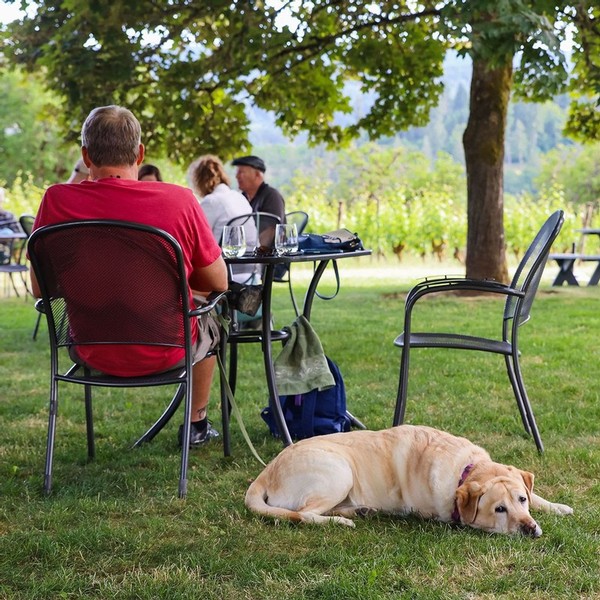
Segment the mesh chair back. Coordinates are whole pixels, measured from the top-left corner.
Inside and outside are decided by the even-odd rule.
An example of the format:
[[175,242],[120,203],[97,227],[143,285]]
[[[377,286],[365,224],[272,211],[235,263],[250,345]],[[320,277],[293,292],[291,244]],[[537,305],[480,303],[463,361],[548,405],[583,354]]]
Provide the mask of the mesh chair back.
[[24,214],[19,217],[19,222],[21,227],[27,236],[30,236],[33,230],[34,220],[35,222],[35,216],[31,215]]
[[168,233],[143,225],[112,221],[85,221],[48,226],[38,229],[31,235],[28,246],[30,258],[40,286],[45,304],[50,303],[50,319],[55,345],[60,346],[71,346],[95,344],[144,344],[185,348],[190,332],[188,314],[189,304],[187,285],[181,250],[177,242]]
[[240,225],[244,226],[248,223],[250,219],[253,219],[258,233],[258,245],[263,247],[272,248],[274,244],[275,230],[275,226],[282,222],[278,216],[271,213],[263,212],[253,212],[233,218],[228,221],[227,225]]
[[302,234],[306,227],[309,219],[309,215],[303,211],[294,211],[286,213],[286,222],[290,224],[296,224],[297,230],[298,235]]
[[[511,287],[522,291],[526,294],[522,300],[509,295],[506,303],[504,315],[505,320],[517,318],[520,325],[529,319],[531,307],[543,273],[551,247],[559,233],[564,222],[564,214],[563,210],[558,210],[548,218],[528,248],[513,277]],[[518,310],[518,314],[514,313]]]

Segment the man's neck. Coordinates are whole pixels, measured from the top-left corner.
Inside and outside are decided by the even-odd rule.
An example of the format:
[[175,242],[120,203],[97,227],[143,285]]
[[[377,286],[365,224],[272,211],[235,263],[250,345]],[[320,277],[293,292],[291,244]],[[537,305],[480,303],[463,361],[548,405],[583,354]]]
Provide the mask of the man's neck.
[[129,166],[107,166],[97,167],[93,165],[90,166],[90,179],[95,180],[110,178],[115,178],[133,180],[137,180],[138,165],[137,164]]
[[252,201],[263,184],[265,182],[261,181],[254,187],[252,189],[248,189],[244,190],[246,195],[250,202],[251,201]]

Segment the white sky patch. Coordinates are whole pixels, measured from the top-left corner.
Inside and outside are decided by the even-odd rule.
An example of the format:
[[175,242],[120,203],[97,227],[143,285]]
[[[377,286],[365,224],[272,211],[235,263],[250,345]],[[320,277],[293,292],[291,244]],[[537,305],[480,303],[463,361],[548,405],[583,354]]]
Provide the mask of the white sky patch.
[[33,4],[28,7],[27,11],[20,10],[20,3],[18,2],[9,3],[0,1],[0,23],[9,23],[15,20],[20,19],[26,16],[33,16],[37,10],[37,5]]
[[[275,27],[281,30],[287,27],[294,32],[301,22],[292,16],[292,12],[289,8],[279,13],[275,21]],[[283,5],[289,3],[285,0],[267,0],[266,5],[275,9],[276,10],[280,10]],[[297,0],[291,3],[291,8],[297,8],[300,4],[301,0]]]

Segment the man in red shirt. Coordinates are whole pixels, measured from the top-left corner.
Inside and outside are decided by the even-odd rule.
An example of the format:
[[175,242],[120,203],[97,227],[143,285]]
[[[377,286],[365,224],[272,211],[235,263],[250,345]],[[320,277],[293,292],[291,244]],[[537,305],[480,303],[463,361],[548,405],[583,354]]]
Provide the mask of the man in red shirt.
[[[82,127],[82,159],[89,172],[89,178],[77,185],[57,184],[50,187],[44,195],[33,228],[62,222],[93,219],[111,219],[137,222],[161,228],[176,238],[182,248],[191,293],[205,295],[211,291],[223,291],[227,289],[227,269],[201,208],[191,190],[170,183],[138,181],[138,167],[143,161],[144,153],[139,122],[129,110],[118,106],[106,106],[92,110]],[[137,349],[109,346],[79,347],[79,358],[94,368],[113,375],[134,376],[164,371],[176,365],[183,357],[182,349],[141,347]],[[200,446],[219,434],[211,426],[207,418],[207,408],[216,360],[214,356],[195,362],[193,369],[193,393],[191,447]],[[193,338],[199,349],[202,341],[197,324],[193,329]],[[32,288],[35,296],[40,297],[40,290],[32,270]],[[199,350],[199,358],[205,355]]]

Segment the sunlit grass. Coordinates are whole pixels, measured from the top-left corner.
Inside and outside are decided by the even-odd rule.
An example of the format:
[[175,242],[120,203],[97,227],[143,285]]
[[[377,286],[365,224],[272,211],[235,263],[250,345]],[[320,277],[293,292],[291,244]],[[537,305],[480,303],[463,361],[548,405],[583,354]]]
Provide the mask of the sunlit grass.
[[[375,517],[357,521],[357,528],[299,526],[262,520],[247,512],[242,501],[249,481],[261,470],[233,421],[233,456],[224,459],[220,442],[191,454],[188,498],[184,502],[176,498],[179,463],[175,418],[151,444],[133,451],[129,446],[158,414],[166,399],[164,390],[96,392],[97,459],[87,463],[81,388],[63,385],[56,444],[54,494],[46,499],[41,492],[47,418],[48,360],[45,324],[36,343],[30,339],[36,316],[31,303],[17,298],[0,299],[0,418],[0,598],[132,598],[285,599],[512,598],[518,599],[597,598],[600,592],[597,556],[600,516],[600,411],[598,375],[600,360],[600,288],[550,288],[552,267],[534,305],[532,320],[522,328],[522,369],[547,452],[541,457],[523,430],[501,357],[435,350],[413,352],[406,421],[434,426],[465,436],[486,447],[496,459],[534,472],[540,494],[575,507],[572,518],[536,514],[545,534],[538,540],[497,536],[414,518]],[[392,341],[401,330],[403,295],[420,272],[418,268],[379,271],[365,262],[360,269],[342,267],[342,287],[335,301],[315,301],[312,320],[328,355],[337,361],[345,377],[349,409],[374,430],[391,425],[398,374],[399,352]],[[281,448],[258,415],[267,402],[259,347],[242,347],[237,398],[251,436],[261,456],[270,460]],[[498,300],[488,298],[456,299],[428,301],[419,317],[424,325],[473,327],[479,330],[497,326]],[[279,325],[293,320],[285,286],[276,286],[275,315]],[[301,299],[306,275],[297,268],[293,273]],[[218,427],[217,390],[215,386],[210,416]],[[321,290],[330,294],[335,284],[328,272]]]

